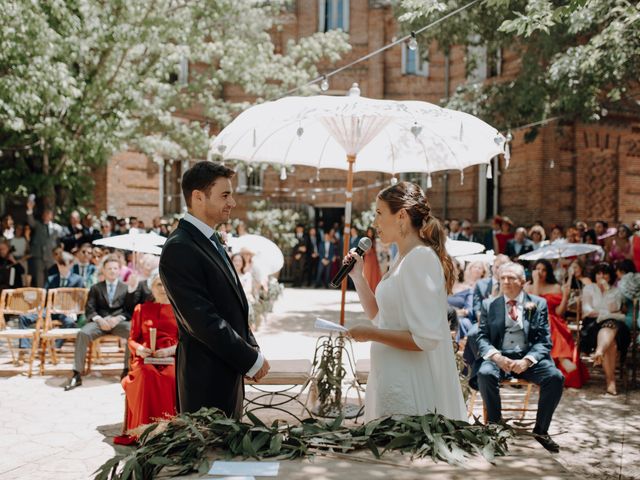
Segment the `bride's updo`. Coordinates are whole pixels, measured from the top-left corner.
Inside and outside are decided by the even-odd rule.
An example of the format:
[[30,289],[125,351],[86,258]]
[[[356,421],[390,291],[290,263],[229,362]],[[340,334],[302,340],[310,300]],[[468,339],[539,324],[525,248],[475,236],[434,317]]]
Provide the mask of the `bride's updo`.
[[378,194],[378,198],[384,201],[388,204],[391,213],[396,214],[400,209],[405,209],[410,219],[412,227],[416,229],[420,237],[426,245],[432,248],[439,258],[443,268],[447,293],[451,293],[455,278],[453,263],[445,248],[446,234],[443,226],[439,220],[431,214],[431,208],[421,187],[414,183],[403,181],[384,189]]

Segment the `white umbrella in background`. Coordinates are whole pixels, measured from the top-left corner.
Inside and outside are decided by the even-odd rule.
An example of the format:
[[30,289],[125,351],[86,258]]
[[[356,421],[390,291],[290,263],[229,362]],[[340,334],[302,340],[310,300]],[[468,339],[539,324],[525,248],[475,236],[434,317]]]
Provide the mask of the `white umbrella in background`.
[[[505,153],[505,138],[494,128],[472,115],[443,108],[426,102],[379,100],[361,97],[359,87],[354,83],[347,96],[332,96],[288,97],[254,106],[243,112],[219,133],[211,145],[210,154],[219,154],[223,159],[273,163],[281,166],[281,179],[286,180],[286,165],[304,165],[319,168],[331,168],[347,170],[343,255],[347,254],[350,234],[353,180],[353,173],[367,171],[395,174],[403,172],[424,172],[428,174],[427,186],[431,181],[431,173],[442,170],[463,169],[471,165],[487,163],[497,155]],[[340,323],[344,325],[344,309],[347,280],[342,285],[341,316]]]
[[148,253],[160,255],[162,249],[160,247],[166,242],[166,238],[155,233],[142,233],[133,232],[126,234],[113,236],[95,240],[92,242],[95,245],[141,253]]
[[555,259],[573,257],[598,252],[602,255],[604,255],[603,248],[597,245],[578,243],[570,243],[565,240],[559,239],[550,244],[518,257],[519,260],[534,261],[541,259]]
[[479,261],[489,265],[492,265],[495,259],[495,255],[493,250],[486,251],[488,252],[469,255],[462,255],[455,258],[460,261],[472,263],[472,262]]
[[448,254],[452,257],[460,258],[461,256],[477,254],[485,250],[485,245],[475,242],[456,240],[454,240],[447,238],[445,246]]
[[240,253],[241,250],[247,249],[254,253],[253,261],[261,275],[271,275],[280,271],[284,264],[284,257],[280,249],[275,243],[263,236],[250,234],[237,237],[228,237],[226,242],[231,248],[233,253]]

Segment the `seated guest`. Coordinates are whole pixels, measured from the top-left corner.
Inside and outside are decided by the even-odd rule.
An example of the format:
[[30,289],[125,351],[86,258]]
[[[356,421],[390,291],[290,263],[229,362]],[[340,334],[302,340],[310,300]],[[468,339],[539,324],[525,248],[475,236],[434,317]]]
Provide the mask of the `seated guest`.
[[553,225],[551,230],[550,241],[552,243],[558,240],[566,238],[564,236],[564,234],[563,227],[559,225]]
[[488,298],[497,296],[499,292],[499,281],[498,272],[501,266],[502,265],[509,262],[509,258],[505,255],[499,254],[494,259],[491,269],[492,276],[487,278],[482,278],[477,281],[474,290],[473,305],[474,313],[477,320],[481,317],[482,301]]
[[502,418],[499,386],[500,380],[510,377],[520,378],[541,386],[535,425],[533,431],[537,440],[549,451],[558,453],[559,447],[547,433],[555,410],[562,395],[564,379],[562,374],[555,366],[550,356],[551,342],[547,317],[547,307],[544,299],[524,293],[525,274],[523,266],[515,263],[507,263],[500,267],[500,287],[503,294],[492,301],[480,320],[477,341],[479,356],[478,384],[487,412],[487,420],[492,423],[500,422]]
[[571,280],[567,280],[561,288],[554,275],[551,263],[547,259],[536,260],[532,274],[532,283],[525,285],[525,292],[544,298],[547,302],[548,314],[548,321],[552,345],[550,355],[565,377],[565,387],[580,388],[588,379],[588,371],[581,361],[571,332],[563,317],[567,309],[569,299]]
[[515,237],[512,228],[514,224],[508,217],[505,216],[501,218],[500,228],[500,232],[496,233],[495,236],[494,250],[496,253],[505,254],[506,250],[507,242]]
[[83,279],[85,287],[90,288],[97,282],[96,274],[97,268],[91,262],[93,251],[92,245],[89,243],[83,243],[77,251],[76,254],[76,263],[72,269],[72,273],[80,276]]
[[[47,272],[47,277],[54,275],[58,273],[58,263],[64,251],[63,245],[59,245],[52,249],[52,256],[53,264],[48,268]],[[45,280],[46,282],[46,277]]]
[[586,267],[585,262],[581,260],[576,258],[569,266],[569,273],[571,281],[571,290],[581,290],[587,285],[593,283],[590,277],[586,273]]
[[[83,280],[79,275],[72,273],[72,268],[75,260],[73,255],[64,251],[58,261],[58,269],[59,273],[49,276],[45,284],[45,289],[66,288],[84,288],[84,284]],[[74,328],[76,325],[76,318],[71,317],[61,314],[53,314],[51,319],[60,322],[62,328]],[[37,321],[36,313],[23,315],[19,317],[19,328],[31,328]],[[20,339],[19,348],[31,348],[31,339]],[[55,345],[59,348],[62,344],[64,340],[57,340]],[[46,313],[47,312],[43,312],[43,317]]]
[[[131,331],[128,343],[131,359],[129,374],[121,380],[127,399],[127,410],[126,431],[128,432],[140,426],[155,422],[160,419],[173,417],[176,413],[176,401],[175,366],[171,364],[163,365],[145,364],[144,359],[149,356],[159,358],[174,357],[178,340],[178,330],[175,316],[157,271],[150,277],[152,296],[151,300],[136,306],[131,321]],[[115,443],[130,443],[136,437],[130,434],[114,439]],[[151,350],[150,328],[156,328],[156,340],[155,351]]]
[[[130,320],[135,304],[136,285],[132,287],[118,280],[121,266],[117,256],[109,255],[103,261],[102,270],[105,280],[96,284],[90,289],[86,308],[86,317],[87,321],[78,334],[76,342],[73,372],[73,376],[64,388],[66,392],[82,385],[81,373],[84,368],[88,345],[94,340],[108,334],[128,339],[130,331]],[[129,356],[127,352],[125,356],[125,373],[127,372]]]
[[606,245],[605,249],[607,253],[607,258],[611,263],[621,261],[626,259],[631,260],[633,259],[633,254],[631,240],[633,233],[630,227],[625,224],[620,224],[616,234]]
[[609,264],[604,261],[594,267],[594,284],[584,286],[582,302],[583,323],[580,346],[582,351],[586,353],[593,353],[594,365],[602,365],[605,374],[606,392],[612,395],[617,395],[615,376],[616,363],[620,355],[621,360],[625,358],[630,341],[630,333],[625,321],[625,314],[621,312],[622,304],[622,296],[617,288],[613,287],[614,277]]
[[526,228],[520,227],[515,230],[514,238],[507,241],[506,246],[505,254],[509,257],[514,259],[521,255],[528,253],[534,250],[534,245],[532,241],[527,238]]
[[474,242],[479,242],[479,238],[474,234],[473,230],[473,226],[470,220],[466,219],[462,223],[461,230],[462,228],[462,234],[459,240],[464,240]]
[[548,244],[546,240],[546,233],[543,227],[539,225],[533,225],[529,231],[529,236],[533,245],[533,250],[537,250],[539,248]]
[[29,250],[29,244],[28,240],[25,236],[25,226],[22,224],[15,224],[15,233],[13,238],[9,240],[10,247],[13,253],[13,257],[17,260],[19,260],[26,256]]
[[[487,302],[491,301],[495,298],[500,295],[499,270],[502,266],[510,261],[506,255],[502,254],[498,254],[495,258],[491,269],[492,275],[491,277],[478,280],[474,289],[473,300],[473,306],[476,322],[467,332],[467,341],[464,347],[463,356],[465,362],[469,367],[473,368],[478,357],[477,344],[478,325],[477,321],[481,318],[483,310],[486,309]],[[476,372],[472,372],[472,377],[468,380],[471,386],[477,389],[476,378]]]
[[11,289],[23,287],[22,281],[24,270],[21,264],[17,262],[10,252],[10,246],[9,241],[4,239],[0,241],[0,292],[4,289]]
[[447,299],[449,306],[454,307],[458,318],[459,331],[456,337],[456,341],[466,337],[467,333],[476,322],[476,318],[473,306],[474,289],[478,280],[484,277],[486,273],[486,269],[483,262],[471,262],[462,274],[461,267],[458,262],[454,260],[454,267],[459,271],[457,281],[453,284],[452,293]]

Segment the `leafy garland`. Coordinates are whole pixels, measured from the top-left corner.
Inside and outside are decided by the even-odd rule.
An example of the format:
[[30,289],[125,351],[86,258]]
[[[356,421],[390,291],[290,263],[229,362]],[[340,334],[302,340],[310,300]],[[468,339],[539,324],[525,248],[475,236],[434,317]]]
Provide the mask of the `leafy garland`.
[[296,426],[277,420],[268,426],[248,411],[249,424],[226,417],[220,410],[203,408],[197,412],[181,414],[170,420],[151,425],[140,436],[140,447],[127,454],[116,455],[95,471],[97,480],[118,479],[151,479],[160,474],[174,476],[183,475],[195,470],[206,473],[210,465],[205,455],[209,449],[220,449],[232,456],[260,459],[295,459],[325,452],[348,453],[355,450],[369,449],[377,459],[390,449],[410,453],[412,458],[431,457],[434,461],[443,460],[451,464],[461,464],[469,455],[480,454],[489,461],[508,452],[507,442],[514,434],[514,430],[505,425],[471,425],[467,422],[450,420],[439,414],[429,414],[421,416],[388,417],[375,420],[364,425],[350,428],[342,425],[342,416],[328,423],[313,419],[306,419]]
[[[316,349],[313,362],[312,362],[314,369],[318,372],[317,379],[318,401],[318,414],[321,416],[333,416],[337,417],[342,409],[342,383],[346,375],[346,371],[342,363],[343,355],[348,355],[345,344],[345,340],[350,341],[342,335],[334,337],[330,335],[319,337],[316,344]],[[351,366],[354,371],[356,370]]]

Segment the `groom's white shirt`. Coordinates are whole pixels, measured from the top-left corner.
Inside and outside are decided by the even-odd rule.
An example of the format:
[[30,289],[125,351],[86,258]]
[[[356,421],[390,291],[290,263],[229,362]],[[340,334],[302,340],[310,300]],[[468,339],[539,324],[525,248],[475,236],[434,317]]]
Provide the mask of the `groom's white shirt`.
[[[211,239],[211,237],[215,231],[214,229],[191,214],[187,212],[183,218],[186,222],[187,221],[197,228],[209,241],[217,251],[217,247]],[[258,351],[258,356],[255,363],[248,372],[244,375],[251,378],[262,368],[264,361],[264,357],[260,351]]]

